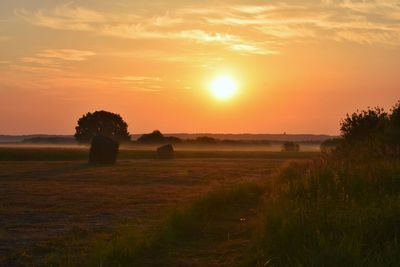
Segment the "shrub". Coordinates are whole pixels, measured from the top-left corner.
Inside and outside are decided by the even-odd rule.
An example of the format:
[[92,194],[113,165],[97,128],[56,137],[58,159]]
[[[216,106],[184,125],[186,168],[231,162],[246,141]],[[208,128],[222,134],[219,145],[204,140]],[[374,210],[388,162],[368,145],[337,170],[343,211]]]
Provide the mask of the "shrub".
[[373,109],[369,108],[366,110],[360,112],[356,112],[351,115],[347,114],[346,118],[342,121],[340,129],[342,136],[346,141],[354,143],[357,142],[365,141],[369,139],[375,139],[382,135],[388,119],[388,114],[381,108],[377,107]]
[[336,149],[341,143],[343,141],[342,138],[331,138],[324,141],[320,144],[320,148],[321,152],[326,154],[329,153],[330,153]]
[[288,141],[287,141],[282,144],[282,151],[287,152],[297,152],[301,149],[300,148],[299,144],[298,144],[294,142]]

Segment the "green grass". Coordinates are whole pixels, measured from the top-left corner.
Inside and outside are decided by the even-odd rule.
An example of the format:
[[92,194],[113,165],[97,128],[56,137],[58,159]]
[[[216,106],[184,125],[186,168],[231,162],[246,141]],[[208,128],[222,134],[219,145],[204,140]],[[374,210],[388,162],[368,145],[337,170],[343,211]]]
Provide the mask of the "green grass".
[[[214,239],[222,229],[218,222],[236,219],[238,213],[245,211],[258,205],[264,191],[263,187],[254,183],[240,184],[229,190],[222,189],[211,192],[189,204],[171,210],[157,225],[146,232],[137,231],[129,224],[122,226],[115,230],[112,236],[104,239],[98,238],[91,240],[90,245],[91,249],[89,255],[71,260],[71,256],[64,254],[60,255],[55,265],[66,266],[74,266],[79,263],[84,266],[175,266],[177,258],[177,252],[185,248],[197,249],[201,244],[201,240],[208,242]],[[229,224],[221,225],[229,228]]]
[[243,266],[396,266],[400,265],[400,161],[374,161],[357,164],[342,161],[328,162],[320,161],[310,165],[298,164],[290,166],[279,175],[274,190],[266,204],[259,226],[256,230],[251,250]]
[[[90,246],[89,241],[99,242],[113,235],[112,229],[129,222],[129,227],[123,227],[117,231],[141,235],[157,225],[162,217],[164,212],[184,203],[188,205],[194,200],[217,188],[223,188],[227,191],[236,185],[256,181],[268,180],[286,159],[243,159],[216,158],[210,159],[187,158],[167,161],[149,159],[131,160],[121,160],[114,166],[91,166],[81,161],[0,161],[0,244],[2,253],[0,253],[0,266],[23,266],[29,263],[36,266],[58,266],[49,264],[54,253],[67,256],[65,262],[72,262],[83,253],[86,258]],[[214,221],[219,223],[224,231],[229,229],[227,221]],[[207,236],[214,239],[220,231],[215,231]],[[240,219],[241,214],[233,214],[235,217],[232,224]],[[77,262],[68,266],[80,266]],[[230,248],[233,254],[237,249]],[[204,241],[206,247],[209,242]],[[211,255],[208,251],[205,255]]]
[[[318,154],[310,153],[203,151],[177,151],[177,161],[154,161],[152,151],[121,151],[120,159],[142,159],[135,161],[122,161],[114,167],[92,168],[78,162],[53,162],[45,160],[77,159],[80,152],[83,161],[87,155],[84,150],[23,150],[7,154],[5,149],[1,149],[0,155],[9,160],[26,156],[30,161],[1,162],[4,174],[1,181],[7,195],[1,200],[5,203],[0,212],[8,216],[12,213],[10,207],[20,199],[18,192],[24,192],[24,196],[38,204],[38,189],[43,188],[44,198],[39,200],[48,202],[51,196],[56,204],[59,192],[77,191],[68,205],[75,203],[78,215],[93,210],[93,204],[99,214],[107,208],[111,213],[125,206],[136,210],[140,202],[144,210],[153,209],[159,211],[156,206],[168,201],[168,213],[153,220],[143,220],[135,217],[104,235],[87,235],[78,230],[68,241],[70,245],[57,247],[59,251],[46,256],[47,265],[54,266],[260,266],[400,266],[400,160],[372,160],[356,161],[337,159],[296,160],[283,168],[272,178],[269,174],[285,159],[304,159]],[[223,189],[209,192],[210,185],[217,181],[222,185],[231,184]],[[186,190],[186,196],[177,198],[182,190]],[[89,198],[93,200],[91,206],[84,207]],[[25,192],[28,181],[32,188]],[[28,192],[37,192],[32,197]],[[30,158],[30,152],[37,157]],[[32,169],[24,170],[30,164]],[[24,204],[18,207],[23,211]],[[37,209],[43,209],[43,203]],[[176,208],[172,203],[179,203]],[[11,173],[10,168],[17,169]]]
[[[240,185],[228,191],[215,191],[183,208],[176,209],[163,220],[152,234],[145,236],[138,236],[129,230],[121,231],[110,241],[104,242],[94,250],[88,266],[145,266],[154,265],[173,266],[177,265],[192,266],[192,261],[184,260],[189,256],[181,251],[192,251],[191,257],[202,257],[195,252],[201,251],[205,243],[212,247],[225,241],[216,237],[227,228],[235,228],[234,224],[228,222],[227,217],[236,216],[252,208],[259,210],[252,224],[248,227],[253,237],[250,243],[246,243],[246,253],[241,253],[238,249],[233,257],[235,261],[227,261],[214,266],[400,266],[400,161],[374,161],[355,164],[346,161],[316,160],[314,162],[302,163],[296,162],[289,165],[281,171],[273,182],[262,186],[255,184]],[[205,238],[206,233],[214,235],[214,238]]]

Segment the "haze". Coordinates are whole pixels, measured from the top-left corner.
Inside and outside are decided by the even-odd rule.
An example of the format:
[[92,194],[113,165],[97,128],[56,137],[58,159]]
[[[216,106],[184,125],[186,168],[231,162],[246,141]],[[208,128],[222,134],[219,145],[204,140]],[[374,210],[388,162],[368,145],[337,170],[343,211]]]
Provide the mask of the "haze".
[[[315,133],[338,134],[338,123],[347,113],[379,103],[387,110],[399,98],[400,40],[400,3],[394,0],[368,1],[193,1],[107,1],[103,0],[61,1],[2,0],[0,4],[0,134],[26,134],[31,133],[72,134],[78,117],[87,112],[102,109],[121,114],[128,123],[130,132],[141,133],[159,129],[164,132],[272,133]],[[209,87],[214,79],[227,75],[236,81],[237,91],[229,101],[219,101],[210,92]]]

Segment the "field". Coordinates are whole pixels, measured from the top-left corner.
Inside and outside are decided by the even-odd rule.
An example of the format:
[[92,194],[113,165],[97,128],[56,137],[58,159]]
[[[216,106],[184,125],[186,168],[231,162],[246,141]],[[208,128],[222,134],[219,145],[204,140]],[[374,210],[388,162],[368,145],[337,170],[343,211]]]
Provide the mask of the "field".
[[396,266],[400,265],[400,161],[396,158],[376,158],[366,155],[352,156],[351,160],[344,155],[327,157],[315,152],[232,151],[192,150],[177,151],[175,160],[155,160],[152,150],[121,150],[119,162],[114,166],[102,167],[91,166],[86,163],[87,151],[81,148],[2,147],[0,153],[0,266],[219,266]]
[[[291,153],[256,151],[258,152],[242,151],[229,152],[223,151],[178,151],[174,161],[161,161],[153,160],[153,151],[144,151],[125,150],[120,153],[120,160],[116,166],[106,167],[93,167],[86,164],[87,151],[83,149],[59,148],[22,148],[2,147],[0,153],[0,266],[10,266],[73,265],[90,251],[92,240],[108,239],[118,228],[127,223],[139,233],[144,233],[157,224],[168,212],[184,205],[212,191],[229,189],[243,183],[264,183],[287,160],[302,160],[317,156],[316,152]],[[243,245],[242,235],[236,243],[232,234],[228,246],[213,252],[219,255],[214,258],[217,262],[229,256],[230,245]],[[197,255],[187,257],[201,262],[201,250]],[[242,214],[234,214],[235,219],[239,220]]]

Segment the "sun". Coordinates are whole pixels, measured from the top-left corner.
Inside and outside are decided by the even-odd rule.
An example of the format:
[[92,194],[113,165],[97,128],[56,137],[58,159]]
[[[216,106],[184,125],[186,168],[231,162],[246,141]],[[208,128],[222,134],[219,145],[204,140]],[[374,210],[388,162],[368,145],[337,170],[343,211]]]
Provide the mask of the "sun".
[[235,82],[231,77],[227,76],[220,76],[213,80],[210,88],[212,93],[216,98],[221,100],[225,100],[229,99],[233,97],[237,90],[237,86]]

